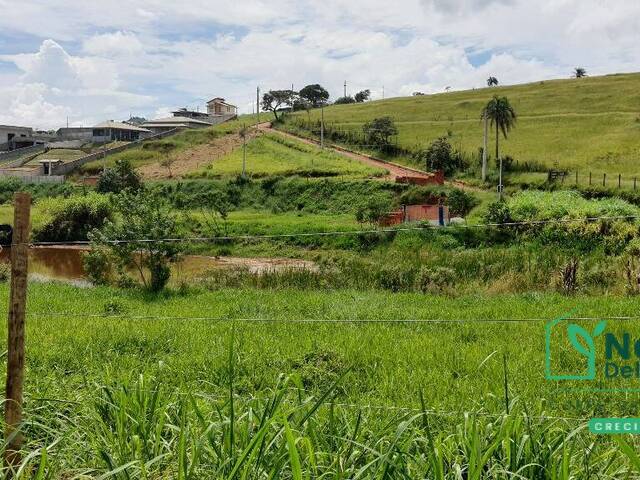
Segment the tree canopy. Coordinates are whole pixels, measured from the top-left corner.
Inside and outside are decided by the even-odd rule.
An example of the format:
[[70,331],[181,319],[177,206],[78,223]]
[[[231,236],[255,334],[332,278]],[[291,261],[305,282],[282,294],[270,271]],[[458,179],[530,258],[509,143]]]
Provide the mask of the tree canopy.
[[574,71],[574,77],[577,78],[582,78],[587,76],[587,72],[585,68],[581,67],[577,67]]
[[371,93],[369,89],[365,89],[355,94],[354,98],[355,102],[360,103],[362,103],[366,101],[370,98]]
[[363,131],[369,144],[382,148],[389,144],[390,137],[397,134],[398,131],[392,118],[388,116],[376,118],[371,121],[364,124],[363,127]]
[[329,92],[325,88],[318,84],[310,84],[301,89],[299,93],[299,97],[303,100],[307,101],[310,105],[316,108],[326,104],[329,98]]
[[487,84],[489,87],[493,86],[497,86],[499,83],[498,79],[496,77],[492,76],[489,76],[487,80]]
[[270,111],[274,114],[275,120],[279,119],[278,112],[283,106],[292,107],[297,95],[293,90],[271,90],[263,95],[262,102],[262,109],[265,111]]

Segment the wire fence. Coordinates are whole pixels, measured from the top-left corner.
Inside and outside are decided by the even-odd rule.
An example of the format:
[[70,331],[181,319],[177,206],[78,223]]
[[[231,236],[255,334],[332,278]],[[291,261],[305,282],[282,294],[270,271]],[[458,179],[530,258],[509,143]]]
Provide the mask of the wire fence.
[[[145,243],[200,243],[241,240],[262,240],[292,238],[361,235],[387,233],[464,228],[500,228],[524,226],[538,226],[556,224],[587,223],[601,221],[634,221],[640,219],[640,215],[619,215],[615,216],[601,216],[577,218],[569,218],[538,220],[530,220],[507,222],[472,224],[463,223],[440,226],[427,223],[408,227],[323,231],[273,234],[237,235],[227,235],[204,237],[147,238],[107,240],[103,243],[114,244]],[[42,246],[91,245],[91,240],[79,240],[77,241],[63,241],[14,243],[13,245],[27,245],[35,247]]]

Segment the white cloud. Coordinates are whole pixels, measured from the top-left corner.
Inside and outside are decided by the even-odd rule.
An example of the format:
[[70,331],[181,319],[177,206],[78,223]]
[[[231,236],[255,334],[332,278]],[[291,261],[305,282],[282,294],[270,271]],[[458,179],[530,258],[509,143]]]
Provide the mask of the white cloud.
[[73,124],[92,124],[104,119],[104,116],[118,114],[124,117],[131,108],[149,106],[153,101],[152,97],[128,92],[121,89],[116,65],[110,61],[95,57],[85,57],[71,56],[55,41],[49,39],[42,42],[38,52],[31,54],[7,55],[0,56],[3,61],[13,62],[22,73],[17,79],[0,80],[0,96],[3,100],[2,105],[2,123],[27,124],[41,128],[52,128],[61,126],[68,116]]
[[[195,0],[185,3],[156,0],[138,0],[134,6],[122,0],[105,0],[99,5],[79,0],[52,2],[23,0],[20,9],[9,8],[9,0],[0,0],[0,31],[34,35],[58,40],[44,40],[38,50],[16,55],[0,55],[0,59],[13,62],[23,74],[18,78],[0,75],[0,94],[22,95],[16,106],[9,105],[4,117],[22,124],[41,108],[43,123],[63,122],[68,113],[76,121],[102,120],[105,115],[117,117],[134,113],[149,116],[183,105],[195,106],[215,95],[224,96],[248,112],[254,99],[257,83],[265,90],[319,82],[329,88],[333,98],[342,94],[342,84],[346,78],[350,94],[367,87],[379,99],[383,84],[387,96],[406,95],[418,90],[438,93],[448,86],[459,89],[483,86],[487,75],[496,75],[503,85],[569,75],[574,66],[585,66],[592,74],[636,70],[640,64],[640,2],[633,0],[395,0],[326,0],[320,3],[309,0],[249,0],[242,2]],[[468,57],[470,50],[488,58],[482,65],[473,65]]]

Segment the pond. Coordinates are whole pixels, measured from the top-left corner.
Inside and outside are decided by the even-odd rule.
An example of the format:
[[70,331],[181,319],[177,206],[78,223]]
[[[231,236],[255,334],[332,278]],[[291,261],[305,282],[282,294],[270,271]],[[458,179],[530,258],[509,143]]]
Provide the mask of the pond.
[[[245,269],[255,274],[259,274],[269,271],[285,270],[294,268],[305,269],[316,269],[315,263],[306,260],[279,258],[259,258],[219,257],[195,255],[184,255],[180,261],[172,266],[174,281],[187,280],[197,277],[210,270],[221,268],[226,268],[230,269],[239,268]],[[82,253],[87,251],[87,247],[65,246],[50,246],[46,247],[33,247],[29,249],[29,278],[36,280],[53,280],[64,281],[79,284],[88,284],[83,266]],[[0,253],[0,261],[10,262],[10,247],[3,247]]]

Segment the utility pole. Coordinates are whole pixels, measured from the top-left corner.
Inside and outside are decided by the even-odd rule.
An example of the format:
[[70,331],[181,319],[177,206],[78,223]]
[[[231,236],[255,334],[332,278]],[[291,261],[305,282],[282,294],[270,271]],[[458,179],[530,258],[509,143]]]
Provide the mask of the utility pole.
[[21,463],[20,454],[23,438],[21,433],[24,372],[25,315],[26,309],[28,258],[28,249],[30,222],[31,194],[17,192],[14,196],[14,227],[12,239],[11,258],[11,280],[8,319],[7,366],[5,401],[4,405],[5,411],[5,466],[14,468]]
[[242,174],[243,179],[246,175],[246,139],[247,131],[246,126],[244,123],[242,128],[243,146],[243,153]]
[[344,97],[348,96],[347,95],[347,82],[345,79],[344,84]]
[[382,89],[382,98],[384,101],[385,95],[385,88],[383,84]]
[[257,90],[256,102],[257,120],[257,124],[261,123],[260,122],[260,88],[258,85]]
[[321,130],[320,134],[321,138],[320,143],[321,149],[324,149],[324,102],[321,106]]
[[483,151],[482,158],[482,182],[486,181],[487,167],[487,159],[488,137],[488,118],[486,110],[483,115],[484,125]]

